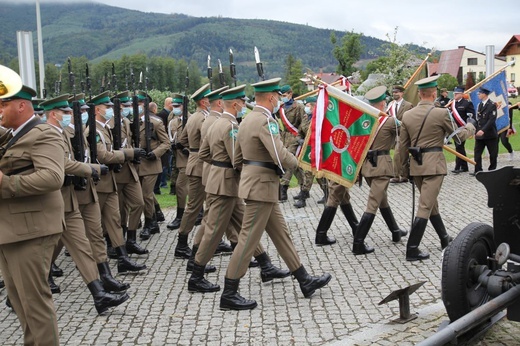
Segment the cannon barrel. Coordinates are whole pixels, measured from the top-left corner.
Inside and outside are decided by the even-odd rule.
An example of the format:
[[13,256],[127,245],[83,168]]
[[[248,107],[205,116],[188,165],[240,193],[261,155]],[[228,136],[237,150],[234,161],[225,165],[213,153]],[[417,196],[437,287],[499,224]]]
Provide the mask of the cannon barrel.
[[514,286],[514,287],[485,304],[478,307],[450,324],[427,339],[417,344],[416,346],[437,346],[446,344],[454,339],[458,336],[468,331],[481,324],[490,318],[514,303],[520,299],[520,286]]

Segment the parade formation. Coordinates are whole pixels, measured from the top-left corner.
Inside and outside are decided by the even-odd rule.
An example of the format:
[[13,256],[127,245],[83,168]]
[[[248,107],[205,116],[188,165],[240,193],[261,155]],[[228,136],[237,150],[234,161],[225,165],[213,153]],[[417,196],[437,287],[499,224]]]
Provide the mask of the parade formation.
[[[26,344],[58,345],[60,337],[52,295],[62,291],[53,278],[64,274],[55,261],[65,252],[70,255],[93,300],[98,315],[124,304],[132,304],[131,286],[121,274],[154,276],[154,268],[146,262],[151,250],[146,245],[154,235],[170,229],[169,237],[177,237],[174,251],[168,254],[187,276],[186,290],[193,294],[219,292],[221,297],[206,294],[204,299],[217,299],[220,310],[274,309],[239,292],[242,279],[250,268],[259,267],[261,283],[295,277],[301,293],[297,299],[309,298],[334,279],[325,269],[303,262],[280,205],[290,200],[289,188],[293,174],[300,188],[293,205],[295,209],[306,208],[315,179],[324,195],[315,237],[305,247],[348,246],[354,255],[377,256],[378,248],[365,242],[379,210],[386,225],[389,240],[402,248],[402,262],[428,261],[430,254],[419,249],[429,220],[440,241],[440,250],[448,247],[453,238],[442,220],[438,199],[448,169],[443,150],[448,136],[455,143],[458,156],[454,174],[468,171],[464,140],[476,136],[476,173],[482,171],[482,152],[485,146],[491,156],[489,171],[496,169],[497,146],[496,107],[485,87],[478,88],[480,104],[455,95],[455,109],[466,117],[459,123],[448,101],[444,102],[438,91],[437,75],[414,81],[420,100],[417,106],[403,99],[404,85],[376,86],[364,93],[365,104],[361,109],[347,90],[324,83],[312,94],[299,101],[289,85],[281,85],[281,78],[264,79],[263,66],[255,49],[260,81],[251,85],[254,94],[246,95],[246,84],[238,85],[231,69],[233,84],[214,88],[209,82],[190,95],[176,91],[165,101],[164,117],[157,115],[157,105],[149,94],[147,78],[141,75],[139,89],[133,75],[130,90],[105,91],[93,96],[91,88],[76,93],[75,80],[69,65],[69,82],[74,93],[37,101],[35,91],[22,83],[17,73],[0,65],[0,78],[4,87],[0,93],[0,173],[2,228],[0,235],[0,267],[8,298],[6,302],[20,321]],[[410,182],[419,195],[410,231],[394,216],[391,183]],[[165,161],[172,171],[170,193],[176,196],[176,216],[167,221],[154,191],[165,172]],[[328,233],[339,207],[349,224],[352,244],[342,244]],[[223,287],[206,279],[206,274],[218,270],[211,262],[214,254],[231,254],[224,276],[217,278]],[[353,184],[342,179],[369,185],[368,200],[353,200],[349,191]],[[111,270],[109,259],[117,260],[117,280]],[[358,218],[352,205],[366,208]],[[283,262],[281,269],[272,262],[279,255]],[[315,142],[317,136],[330,138],[330,142]],[[334,163],[327,162],[327,155],[338,155]],[[196,112],[188,114],[189,102],[196,106]],[[452,91],[458,95],[465,91],[461,86]],[[336,120],[330,110],[336,106]]]

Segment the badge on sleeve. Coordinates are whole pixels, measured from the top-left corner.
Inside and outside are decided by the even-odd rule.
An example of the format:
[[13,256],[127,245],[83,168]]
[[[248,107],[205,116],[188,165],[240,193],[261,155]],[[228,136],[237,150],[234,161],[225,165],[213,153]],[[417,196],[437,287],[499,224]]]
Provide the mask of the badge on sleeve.
[[269,132],[274,135],[278,135],[279,133],[279,128],[277,123],[275,122],[269,122],[268,125]]
[[232,129],[229,133],[230,138],[233,138],[231,139],[236,140],[237,136],[238,129]]

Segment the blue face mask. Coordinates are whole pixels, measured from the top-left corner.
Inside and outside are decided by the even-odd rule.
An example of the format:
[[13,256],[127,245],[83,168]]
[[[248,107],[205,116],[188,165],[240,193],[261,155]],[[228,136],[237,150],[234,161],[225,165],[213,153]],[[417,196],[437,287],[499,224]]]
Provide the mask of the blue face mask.
[[45,115],[44,113],[41,119],[42,121],[46,123],[47,121],[46,113]]
[[308,106],[305,107],[305,112],[307,115],[311,115],[312,111],[311,113],[311,108]]
[[138,107],[139,111],[139,114],[142,114],[144,111],[143,107],[141,106]]
[[287,103],[289,100],[289,98],[287,97],[282,97],[281,101],[284,103]]
[[104,115],[104,117],[108,122],[114,115],[114,110],[112,108],[108,108],[107,110],[106,108],[106,111]]
[[278,99],[277,104],[274,108],[272,113],[275,114],[273,113],[277,113],[280,108],[281,104],[281,101],[279,100]]
[[88,121],[89,116],[88,112],[82,112],[81,114],[82,124],[85,125]]
[[123,108],[122,113],[123,116],[129,118],[133,113],[133,109],[131,108]]
[[237,118],[241,118],[245,115],[247,111],[247,107],[245,105],[237,114]]
[[175,108],[174,107],[172,111],[175,116],[178,116],[182,114],[182,109],[179,107]]
[[64,128],[68,127],[71,122],[72,116],[73,115],[67,114],[63,114],[62,119],[59,123],[62,128]]

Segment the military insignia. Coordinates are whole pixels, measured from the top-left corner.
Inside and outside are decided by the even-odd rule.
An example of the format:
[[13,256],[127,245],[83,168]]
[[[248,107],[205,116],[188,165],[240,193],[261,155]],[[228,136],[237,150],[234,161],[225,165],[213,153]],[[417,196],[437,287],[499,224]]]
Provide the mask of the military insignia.
[[362,122],[362,128],[366,130],[367,129],[368,129],[371,124],[372,123],[368,120],[366,120]]
[[335,104],[331,101],[329,101],[327,109],[329,111],[334,111],[335,109]]
[[233,129],[229,132],[230,138],[231,138],[235,140],[237,136],[238,129]]
[[348,175],[352,175],[354,173],[354,169],[352,165],[349,164],[347,167],[347,171]]
[[274,135],[278,135],[279,133],[279,129],[277,123],[273,122],[269,122],[268,127],[270,133]]
[[101,139],[99,135],[100,134],[96,134],[96,143],[101,141]]

